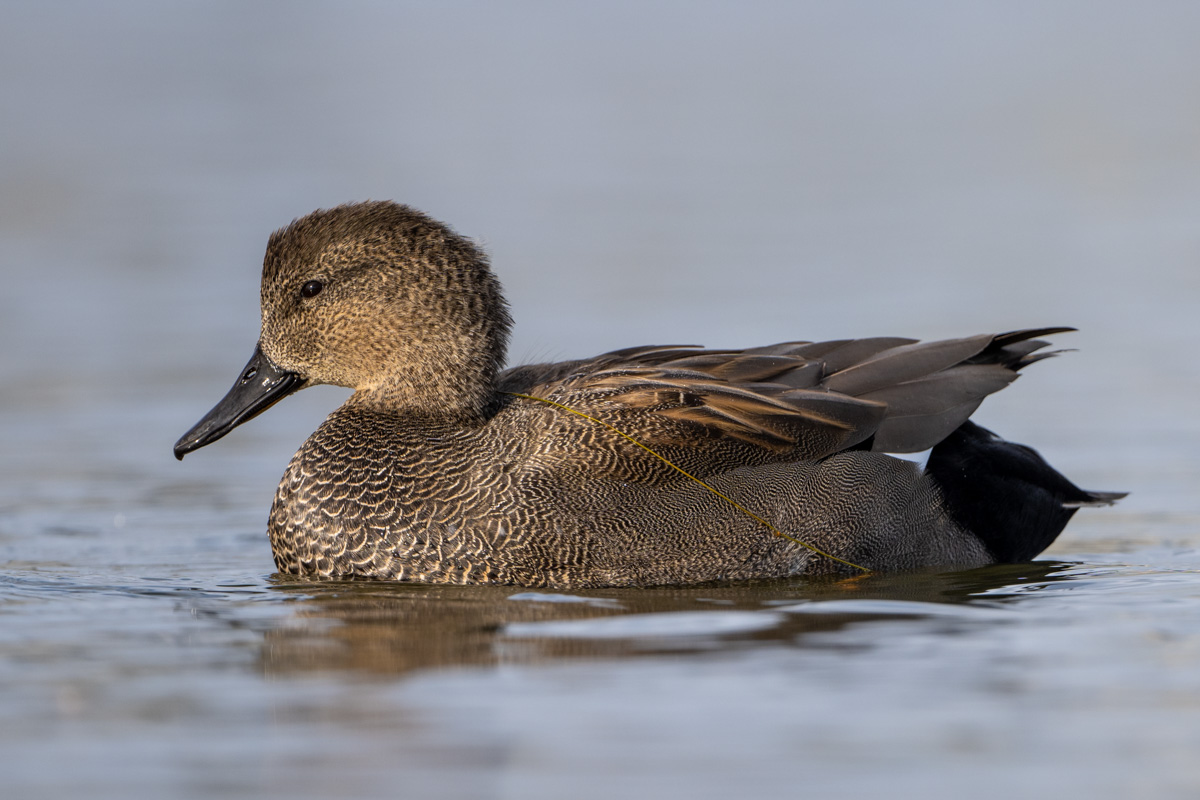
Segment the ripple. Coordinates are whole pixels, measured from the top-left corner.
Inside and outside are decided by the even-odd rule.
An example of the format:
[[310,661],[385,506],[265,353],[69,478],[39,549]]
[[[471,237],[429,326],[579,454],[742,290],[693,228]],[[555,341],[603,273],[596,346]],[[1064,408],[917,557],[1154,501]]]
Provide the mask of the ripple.
[[621,639],[695,637],[709,637],[751,633],[773,629],[786,619],[783,614],[769,611],[717,611],[713,612],[681,612],[638,614],[587,620],[562,620],[543,622],[515,623],[505,626],[504,635],[511,637],[541,637],[595,639]]

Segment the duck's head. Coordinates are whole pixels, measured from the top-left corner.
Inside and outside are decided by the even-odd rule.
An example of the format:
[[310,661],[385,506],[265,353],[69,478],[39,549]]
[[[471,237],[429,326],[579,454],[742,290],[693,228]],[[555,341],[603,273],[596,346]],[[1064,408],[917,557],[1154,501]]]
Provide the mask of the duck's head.
[[367,202],[314,212],[271,235],[265,256],[261,288],[262,329],[255,353],[226,397],[174,445],[177,459],[219,438],[288,395],[308,385],[331,384],[355,389],[355,402],[369,403],[401,413],[479,418],[493,399],[495,377],[504,360],[510,319],[500,288],[480,248],[415,209],[389,202]]

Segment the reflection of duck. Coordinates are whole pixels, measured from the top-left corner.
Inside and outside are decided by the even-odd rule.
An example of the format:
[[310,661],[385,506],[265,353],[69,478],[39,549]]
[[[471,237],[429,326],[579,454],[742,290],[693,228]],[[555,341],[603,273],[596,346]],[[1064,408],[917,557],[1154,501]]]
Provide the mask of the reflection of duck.
[[[494,586],[454,587],[368,582],[311,583],[279,581],[274,591],[296,595],[290,615],[264,632],[261,656],[265,672],[275,676],[316,671],[345,670],[387,674],[452,667],[543,663],[575,659],[630,658],[750,646],[808,646],[810,634],[832,634],[858,623],[935,619],[943,633],[947,616],[968,623],[990,624],[1003,606],[1036,595],[1030,591],[1071,578],[1062,562],[1040,561],[1032,564],[999,565],[959,572],[878,573],[851,581],[775,581],[645,589],[584,590],[569,597]],[[810,642],[822,648],[838,640],[821,637]]]
[[[485,257],[473,244],[415,210],[390,203],[363,203],[314,213],[273,234],[265,258],[262,286],[262,335],[254,356],[227,397],[175,445],[177,457],[205,445],[302,386],[331,382],[356,391],[303,445],[283,478],[271,513],[270,536],[277,566],[283,573],[445,582],[566,586],[645,585],[854,571],[838,558],[876,571],[1028,560],[1051,543],[1079,505],[1109,503],[1120,495],[1080,491],[1026,447],[1007,443],[965,420],[986,396],[1014,380],[1019,369],[1043,357],[1037,336],[1065,329],[1047,329],[926,343],[892,338],[785,344],[740,351],[711,351],[688,347],[636,347],[581,361],[501,370],[511,319]],[[926,470],[884,454],[934,448]],[[635,440],[725,495],[727,499],[647,453]],[[742,509],[751,509],[792,538],[780,537]]]

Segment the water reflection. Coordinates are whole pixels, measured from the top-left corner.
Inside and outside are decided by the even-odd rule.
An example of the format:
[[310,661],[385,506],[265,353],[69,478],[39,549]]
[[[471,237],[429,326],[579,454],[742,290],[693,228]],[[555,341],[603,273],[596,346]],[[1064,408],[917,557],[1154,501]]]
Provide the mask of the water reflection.
[[871,576],[824,582],[792,580],[634,590],[598,590],[566,595],[528,591],[513,587],[467,587],[361,582],[322,583],[277,580],[274,591],[294,597],[295,611],[263,633],[262,671],[270,676],[347,671],[386,676],[433,668],[538,663],[566,659],[619,658],[759,646],[812,645],[850,625],[872,621],[950,618],[958,624],[993,619],[999,609],[1029,595],[1032,590],[1071,578],[1063,562],[1045,561],[1028,564],[995,566],[961,572]]

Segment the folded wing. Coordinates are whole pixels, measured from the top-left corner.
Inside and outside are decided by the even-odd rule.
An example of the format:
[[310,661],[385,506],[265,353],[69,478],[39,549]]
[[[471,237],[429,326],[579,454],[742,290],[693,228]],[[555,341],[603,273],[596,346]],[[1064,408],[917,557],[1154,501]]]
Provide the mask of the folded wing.
[[1048,343],[1037,338],[1073,328],[1042,328],[921,343],[911,339],[886,337],[820,342],[791,342],[744,350],[707,350],[690,346],[651,346],[615,351],[587,361],[515,368],[501,376],[501,390],[543,397],[605,420],[646,444],[688,449],[705,447],[715,440],[735,441],[771,454],[771,460],[820,458],[851,447],[898,453],[923,451],[937,444],[970,417],[985,397],[1009,385],[1023,367],[1055,353],[1039,353]]

